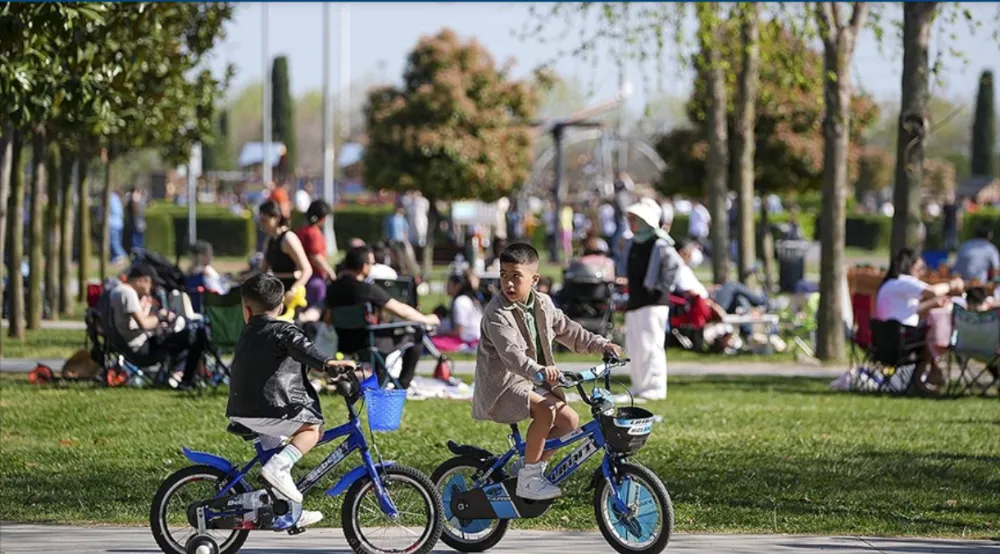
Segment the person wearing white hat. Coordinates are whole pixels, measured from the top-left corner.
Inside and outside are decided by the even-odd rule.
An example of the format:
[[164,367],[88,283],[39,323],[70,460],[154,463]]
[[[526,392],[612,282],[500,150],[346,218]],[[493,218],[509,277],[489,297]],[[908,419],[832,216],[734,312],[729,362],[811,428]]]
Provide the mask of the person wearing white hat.
[[618,276],[626,278],[629,286],[629,298],[625,317],[627,353],[631,359],[629,369],[632,382],[632,394],[636,397],[651,400],[665,399],[667,392],[667,365],[664,347],[669,313],[668,295],[673,286],[681,260],[673,245],[673,240],[661,227],[662,209],[653,199],[645,198],[627,208],[626,214],[633,236],[624,248],[617,269]]

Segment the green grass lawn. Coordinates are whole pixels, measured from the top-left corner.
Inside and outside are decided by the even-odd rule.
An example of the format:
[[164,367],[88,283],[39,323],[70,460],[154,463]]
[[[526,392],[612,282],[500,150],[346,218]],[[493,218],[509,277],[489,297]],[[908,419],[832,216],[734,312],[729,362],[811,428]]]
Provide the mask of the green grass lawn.
[[[25,341],[14,340],[5,335],[1,336],[3,357],[13,359],[66,359],[84,346],[85,331],[81,330],[43,329],[38,331],[27,332]],[[685,361],[716,364],[721,363],[737,364],[741,362],[792,362],[795,358],[791,353],[777,354],[764,356],[744,355],[736,357],[713,354],[703,354],[671,348],[668,352],[668,361]],[[596,360],[594,355],[566,353],[556,353],[556,362],[587,362]],[[474,354],[456,354],[451,357],[457,360],[475,360]],[[59,370],[60,366],[53,369]]]
[[[826,382],[800,379],[711,378],[670,380],[670,400],[647,405],[664,419],[636,459],[658,472],[670,490],[677,510],[677,530],[687,532],[734,532],[997,537],[1000,533],[1000,413],[993,398],[950,401],[872,397],[827,392]],[[186,465],[180,446],[216,452],[240,460],[248,458],[249,445],[224,431],[225,391],[190,397],[160,390],[104,389],[85,385],[39,388],[9,377],[2,379],[0,481],[0,520],[26,522],[145,524],[151,498],[162,478]],[[506,447],[505,426],[471,421],[468,402],[429,400],[407,404],[402,432],[377,435],[384,456],[429,472],[449,456],[444,444],[449,438],[498,450]],[[595,527],[590,493],[584,490],[594,461],[564,486],[566,494],[543,518],[516,523],[518,527],[587,529]],[[336,522],[341,499],[309,496],[307,506],[324,510],[327,522]],[[326,395],[322,401],[329,424],[339,423],[345,415],[341,399]],[[310,454],[301,466],[308,470],[329,448]]]

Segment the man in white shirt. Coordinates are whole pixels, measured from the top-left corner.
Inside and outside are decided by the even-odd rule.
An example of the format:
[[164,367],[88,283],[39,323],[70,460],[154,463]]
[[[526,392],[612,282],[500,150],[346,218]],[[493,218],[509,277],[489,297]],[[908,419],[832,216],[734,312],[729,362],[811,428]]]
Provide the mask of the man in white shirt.
[[372,249],[375,261],[366,277],[366,282],[371,283],[377,280],[394,280],[398,279],[398,273],[389,265],[385,264],[390,258],[389,249],[382,243],[378,243]]

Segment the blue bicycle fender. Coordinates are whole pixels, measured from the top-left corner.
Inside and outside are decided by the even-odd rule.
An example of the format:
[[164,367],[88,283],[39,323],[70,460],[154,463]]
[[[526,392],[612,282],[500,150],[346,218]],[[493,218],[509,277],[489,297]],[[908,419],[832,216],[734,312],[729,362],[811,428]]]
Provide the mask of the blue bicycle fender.
[[210,466],[218,469],[228,474],[234,470],[233,464],[225,458],[212,454],[203,452],[190,450],[185,447],[182,448],[184,455],[188,460],[196,464],[201,464]]
[[[327,490],[325,494],[329,496],[338,496],[347,491],[352,484],[361,478],[367,476],[367,468],[363,465],[355,468],[343,476],[334,487]],[[394,461],[386,461],[381,464],[376,464],[376,468],[380,468],[394,465]]]

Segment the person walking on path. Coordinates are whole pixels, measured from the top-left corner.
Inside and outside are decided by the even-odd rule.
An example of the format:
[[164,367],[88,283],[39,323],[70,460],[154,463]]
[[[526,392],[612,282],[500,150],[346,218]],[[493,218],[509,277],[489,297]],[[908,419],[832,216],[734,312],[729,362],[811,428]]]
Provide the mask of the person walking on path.
[[616,272],[629,287],[629,298],[625,314],[626,350],[631,359],[629,370],[632,382],[632,394],[636,397],[651,400],[665,399],[667,392],[667,362],[664,348],[669,312],[668,296],[682,262],[674,247],[674,240],[660,228],[662,212],[656,201],[644,199],[625,210],[634,237],[625,246]]

